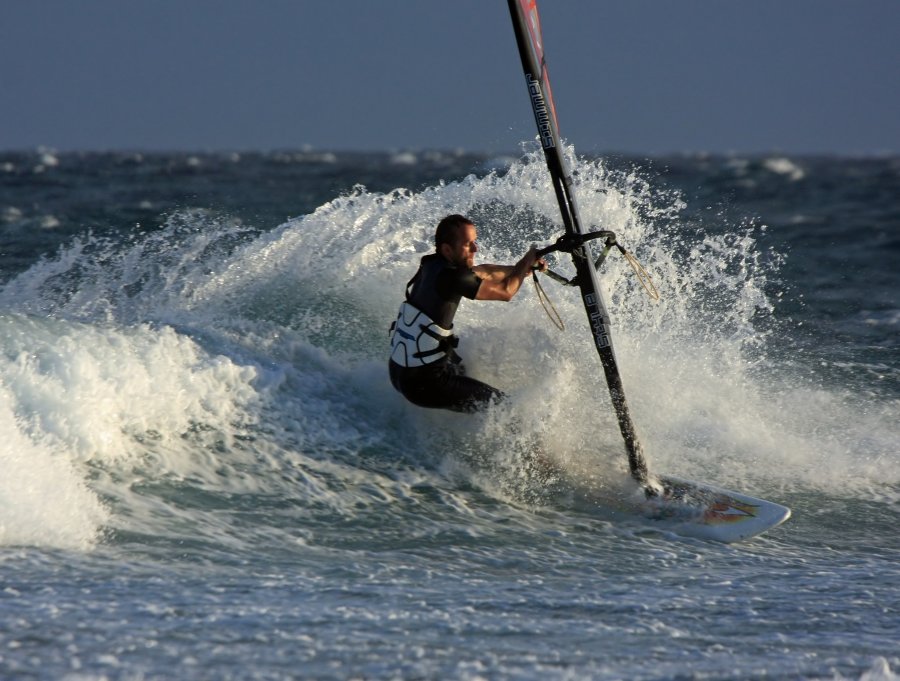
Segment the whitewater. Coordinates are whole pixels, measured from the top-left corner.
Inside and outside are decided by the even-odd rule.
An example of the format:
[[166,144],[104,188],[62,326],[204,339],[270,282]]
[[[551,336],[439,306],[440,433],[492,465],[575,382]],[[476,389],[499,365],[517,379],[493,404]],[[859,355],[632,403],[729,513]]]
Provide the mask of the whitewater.
[[[583,222],[613,231],[651,274],[661,300],[650,300],[625,259],[611,254],[602,272],[625,391],[651,470],[743,491],[793,508],[789,522],[752,541],[728,546],[680,536],[652,523],[575,503],[565,489],[542,489],[521,472],[522,453],[536,439],[561,467],[596,491],[630,485],[623,445],[577,291],[542,281],[567,327],[562,333],[548,319],[529,286],[510,304],[463,301],[456,322],[468,371],[511,395],[509,405],[476,417],[414,408],[393,391],[387,377],[388,327],[420,257],[433,250],[433,226],[447,213],[464,213],[479,227],[480,261],[505,263],[559,236],[558,208],[539,152],[506,158],[436,152],[403,154],[155,155],[2,154],[0,319],[0,677],[46,679],[273,679],[304,678],[605,679],[718,678],[896,679],[900,601],[900,367],[897,348],[898,160],[693,157],[637,161],[571,156]],[[552,267],[572,275],[562,256]]]

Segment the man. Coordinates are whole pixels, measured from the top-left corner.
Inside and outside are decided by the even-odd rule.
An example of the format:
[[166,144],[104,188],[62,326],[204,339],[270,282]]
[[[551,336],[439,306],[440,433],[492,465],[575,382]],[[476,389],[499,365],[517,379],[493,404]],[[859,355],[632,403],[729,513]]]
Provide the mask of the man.
[[422,258],[419,270],[406,286],[406,298],[392,327],[391,350],[389,369],[391,382],[411,403],[428,408],[441,408],[464,412],[472,412],[484,408],[492,401],[502,399],[504,394],[492,386],[467,376],[455,350],[459,341],[452,332],[455,313],[462,297],[477,300],[510,301],[536,265],[539,270],[546,269],[546,263],[537,257],[533,247],[514,265],[474,265],[474,257],[478,250],[476,228],[471,221],[460,215],[449,215],[439,222],[435,236],[436,252]]

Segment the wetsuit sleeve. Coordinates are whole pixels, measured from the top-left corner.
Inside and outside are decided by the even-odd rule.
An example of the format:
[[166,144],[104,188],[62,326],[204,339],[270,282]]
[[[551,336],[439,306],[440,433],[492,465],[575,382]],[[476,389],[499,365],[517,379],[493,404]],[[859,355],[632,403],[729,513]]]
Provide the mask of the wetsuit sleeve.
[[451,268],[444,269],[439,275],[436,283],[436,287],[439,295],[446,299],[450,299],[456,296],[461,296],[471,299],[475,299],[482,280],[471,269]]

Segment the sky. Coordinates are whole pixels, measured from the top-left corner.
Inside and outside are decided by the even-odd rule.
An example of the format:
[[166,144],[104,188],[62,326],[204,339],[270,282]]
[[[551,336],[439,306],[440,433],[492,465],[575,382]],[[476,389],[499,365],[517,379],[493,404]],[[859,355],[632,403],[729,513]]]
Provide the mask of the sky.
[[[0,4],[0,149],[191,151],[299,149],[366,151],[436,149],[515,153],[536,134],[505,0],[4,0]],[[833,153],[850,155],[900,153],[900,0],[540,0],[546,54],[562,137],[580,152],[647,154],[688,153]]]

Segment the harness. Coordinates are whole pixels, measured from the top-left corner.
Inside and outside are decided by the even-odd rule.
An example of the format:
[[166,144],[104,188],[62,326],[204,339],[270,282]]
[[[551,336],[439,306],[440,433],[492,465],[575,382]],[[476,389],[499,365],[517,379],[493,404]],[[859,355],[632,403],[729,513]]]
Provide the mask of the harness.
[[397,318],[390,328],[391,335],[391,360],[402,367],[414,367],[423,366],[450,357],[451,361],[457,362],[461,361],[454,351],[460,341],[451,331],[440,326],[424,313],[407,301],[401,304]]
[[421,268],[406,285],[405,292],[406,299],[400,306],[397,318],[391,325],[389,332],[391,336],[391,351],[390,360],[403,367],[420,367],[448,358],[453,362],[458,364],[461,360],[454,350],[459,345],[459,339],[452,331],[441,326],[428,315],[410,302],[410,290],[421,274]]

